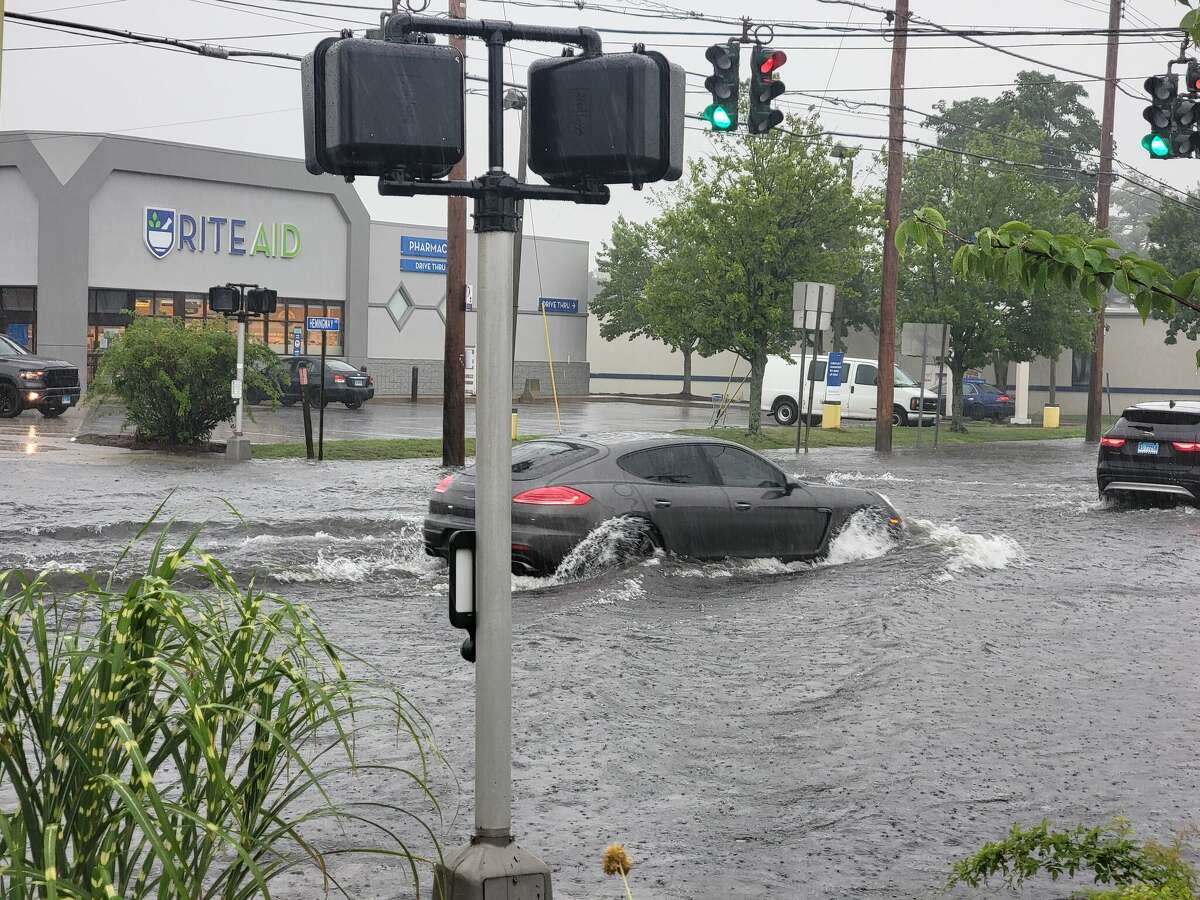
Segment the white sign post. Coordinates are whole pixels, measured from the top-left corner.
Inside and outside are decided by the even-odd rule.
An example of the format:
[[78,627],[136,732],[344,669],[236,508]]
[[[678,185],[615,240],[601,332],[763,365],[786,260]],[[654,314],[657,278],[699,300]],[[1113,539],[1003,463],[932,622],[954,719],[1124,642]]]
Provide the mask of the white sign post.
[[[820,354],[822,334],[830,329],[835,300],[835,287],[831,284],[804,282],[795,282],[793,286],[793,327],[803,332],[802,343],[802,353],[796,406],[798,416],[801,408],[804,385],[807,374],[807,350],[810,333],[816,332],[816,344],[814,348],[814,359]],[[804,445],[806,453],[808,448],[808,427],[811,422],[815,383],[809,384],[808,414],[804,431]],[[801,445],[801,430],[797,421],[797,430],[795,452],[799,454]]]
[[[905,323],[902,328],[901,343],[902,356],[921,356],[921,373],[919,389],[919,406],[917,418],[916,446],[921,446],[921,431],[925,412],[924,405],[925,377],[929,347],[940,347],[940,339],[941,325],[932,323]],[[935,424],[939,413],[935,411]]]

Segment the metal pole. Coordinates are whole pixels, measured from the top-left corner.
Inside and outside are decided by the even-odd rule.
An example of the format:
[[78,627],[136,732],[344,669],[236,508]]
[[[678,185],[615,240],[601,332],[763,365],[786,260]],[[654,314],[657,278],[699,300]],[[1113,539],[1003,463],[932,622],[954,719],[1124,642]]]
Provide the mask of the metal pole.
[[323,441],[326,400],[326,365],[327,331],[321,330],[321,366],[320,397],[318,451],[318,461],[323,461]]
[[921,447],[921,436],[924,408],[924,391],[925,387],[924,383],[927,357],[927,340],[928,334],[926,325],[922,325],[922,353],[921,378],[919,382],[919,404],[917,420],[916,447]]
[[476,476],[477,582],[481,599],[476,636],[476,752],[475,819],[477,836],[507,839],[511,830],[511,707],[511,421],[512,383],[510,352],[512,321],[506,295],[512,284],[513,234],[505,230],[477,234],[479,295],[477,353]]
[[[823,285],[818,290],[818,300],[816,328],[816,343],[814,355],[814,361],[818,360],[821,352],[823,341],[822,321],[823,305]],[[809,435],[811,424],[815,386],[815,378],[809,381],[808,413],[806,418],[804,432],[804,453],[809,452]],[[828,362],[827,360],[826,381],[828,376]]]
[[938,394],[937,410],[935,417],[934,449],[938,449],[938,444],[944,394],[945,374],[945,358],[948,326],[944,323],[942,329],[939,363]]
[[239,388],[239,394],[236,409],[234,432],[234,438],[241,438],[243,434],[243,413],[245,393],[244,375],[245,371],[245,348],[247,315],[243,308],[238,315],[238,328],[236,378]]
[[[523,237],[523,199],[516,199],[516,212],[518,219],[514,243],[513,264],[512,301],[513,333],[512,339],[513,357],[513,366],[515,371],[515,362],[520,291],[520,277]],[[527,178],[528,148],[528,112],[527,106],[520,109],[520,141],[517,179],[518,183],[525,183]]]
[[[447,199],[447,295],[444,343],[442,442],[442,462],[444,466],[461,466],[465,463],[465,328],[466,243],[466,197],[452,196]],[[449,0],[449,17],[466,18],[465,0]],[[450,179],[456,181],[466,179],[466,153],[450,172]],[[466,57],[465,38],[452,36],[448,42]]]
[[890,88],[889,133],[885,205],[886,217],[883,241],[882,281],[878,354],[879,374],[877,390],[876,451],[887,452],[892,449],[892,409],[894,400],[895,324],[899,259],[894,237],[899,226],[903,157],[904,83],[909,13],[909,0],[896,0]]
[[809,333],[807,327],[807,299],[808,293],[805,289],[801,313],[802,354],[796,400],[797,412],[797,427],[795,447],[795,453],[799,455],[801,448],[801,431],[799,419],[803,398],[805,380],[807,376],[807,353],[809,338]]
[[[1110,0],[1109,31],[1107,51],[1101,132],[1099,178],[1097,188],[1097,203],[1096,226],[1098,231],[1106,232],[1109,225],[1109,209],[1112,174],[1113,136],[1117,66],[1122,0]],[[1104,342],[1105,330],[1104,296],[1097,313],[1088,394],[1086,433],[1086,443],[1098,443],[1101,435]]]
[[4,44],[4,16],[5,0],[0,0],[0,108],[2,108],[3,90],[3,72],[2,68]]

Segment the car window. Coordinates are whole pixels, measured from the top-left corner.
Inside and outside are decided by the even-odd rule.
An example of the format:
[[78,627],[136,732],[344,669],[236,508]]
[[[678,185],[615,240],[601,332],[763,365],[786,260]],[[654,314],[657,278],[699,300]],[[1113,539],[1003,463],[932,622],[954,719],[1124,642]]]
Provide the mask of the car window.
[[977,390],[974,384],[966,383],[968,384],[964,384],[964,395],[972,396],[976,394]]
[[999,396],[1002,392],[995,386],[988,384],[980,384],[976,386],[978,394],[985,396]]
[[808,381],[823,382],[826,376],[826,361],[822,360],[813,360],[809,366],[809,370]]
[[597,452],[593,447],[566,441],[534,441],[518,445],[513,448],[511,470],[514,477],[522,480],[544,476],[576,462],[584,460]]
[[858,364],[855,373],[854,380],[854,384],[858,385],[873,386],[877,385],[877,375],[878,371],[876,366],[867,364]]
[[712,444],[704,446],[704,451],[713,465],[723,485],[731,487],[783,488],[787,482],[773,466],[751,453],[736,447]]
[[694,444],[682,444],[639,451],[625,455],[618,460],[618,465],[625,471],[645,480],[665,484],[696,485],[715,485],[714,477],[699,446]]
[[327,360],[326,365],[327,369],[340,372],[351,372],[357,374],[361,374],[359,370],[353,366],[341,360]]
[[914,388],[919,387],[918,383],[911,378],[908,374],[898,367],[894,367],[893,378],[894,387]]
[[29,355],[27,351],[15,342],[5,336],[0,335],[0,356],[18,356]]

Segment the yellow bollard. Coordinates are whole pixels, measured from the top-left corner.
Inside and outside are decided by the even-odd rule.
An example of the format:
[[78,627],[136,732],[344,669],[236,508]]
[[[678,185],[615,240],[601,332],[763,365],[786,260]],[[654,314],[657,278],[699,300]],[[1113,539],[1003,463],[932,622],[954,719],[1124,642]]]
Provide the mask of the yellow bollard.
[[511,440],[516,441],[518,437],[518,415],[517,410],[513,407],[511,415]]
[[822,410],[821,429],[840,429],[841,409],[840,401],[828,401],[823,403]]
[[1060,425],[1060,407],[1056,405],[1046,405],[1043,409],[1043,429],[1057,429]]

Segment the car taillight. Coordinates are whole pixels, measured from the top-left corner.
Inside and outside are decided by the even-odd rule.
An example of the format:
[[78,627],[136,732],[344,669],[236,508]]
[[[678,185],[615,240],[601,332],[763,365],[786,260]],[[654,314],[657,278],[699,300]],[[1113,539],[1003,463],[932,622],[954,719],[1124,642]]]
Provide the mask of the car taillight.
[[373,386],[373,376],[368,375],[367,378],[367,384]]
[[1171,442],[1174,449],[1181,452],[1200,452],[1200,442]]
[[335,374],[333,379],[335,383],[342,384],[346,382],[345,376],[341,375],[337,375]]
[[583,506],[592,500],[591,496],[574,488],[566,486],[549,486],[530,489],[513,497],[513,502],[534,505]]
[[434,489],[434,492],[443,493],[447,491],[455,476],[452,474],[446,476],[438,482]]
[[1010,402],[1011,398],[1007,395],[1001,395],[996,398],[1000,402]]
[[1123,447],[1126,442],[1126,440],[1122,438],[1108,437],[1102,437],[1100,442],[1102,446],[1116,449]]

